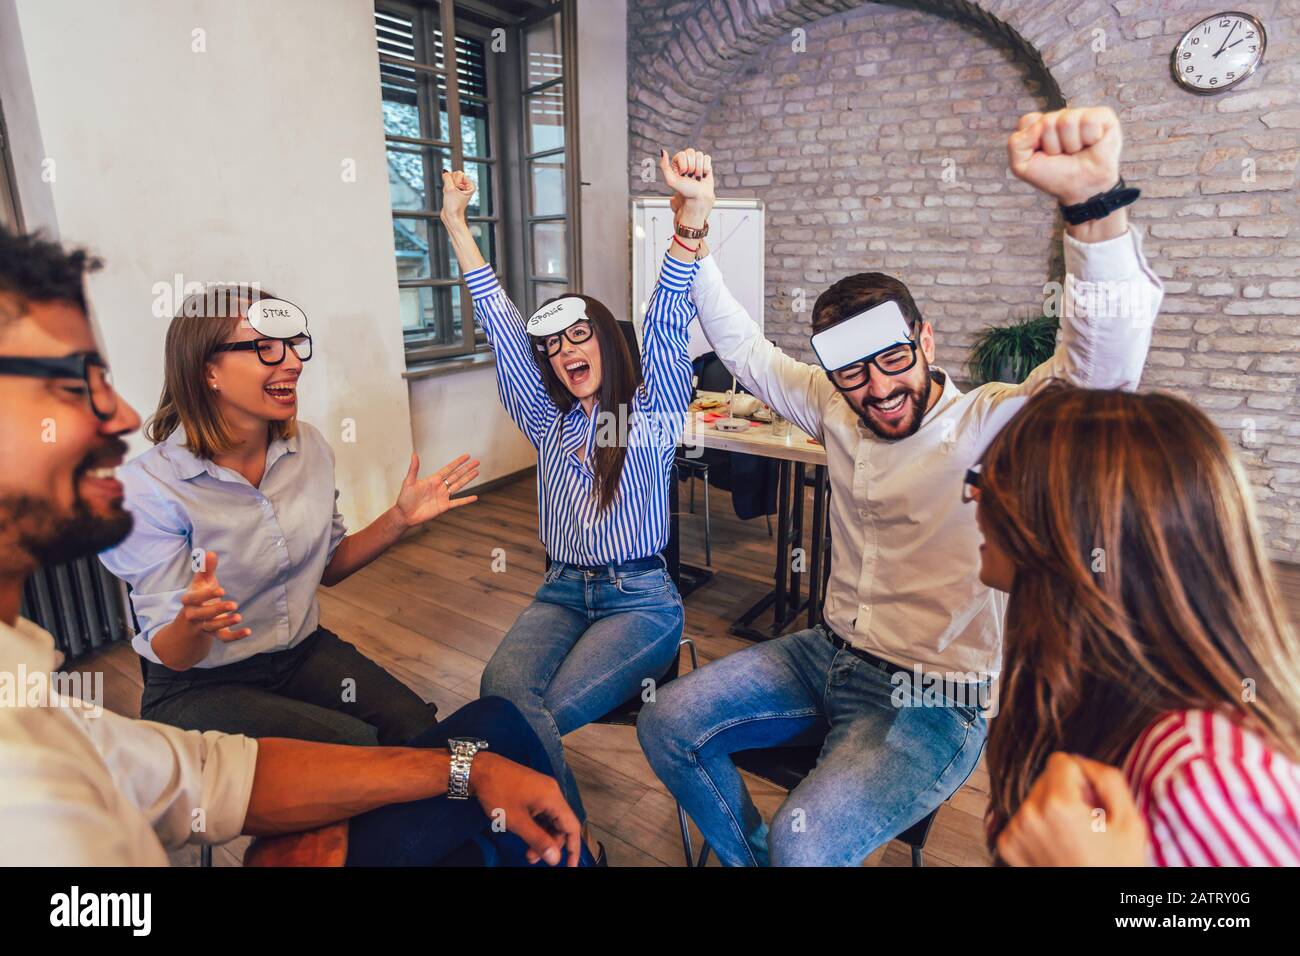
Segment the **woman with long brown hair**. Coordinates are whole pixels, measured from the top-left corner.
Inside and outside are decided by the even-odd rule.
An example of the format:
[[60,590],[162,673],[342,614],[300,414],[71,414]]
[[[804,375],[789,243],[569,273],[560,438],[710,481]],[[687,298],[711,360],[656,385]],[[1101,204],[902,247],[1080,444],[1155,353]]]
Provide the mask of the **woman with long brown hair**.
[[[565,760],[561,737],[619,706],[662,677],[676,655],[684,621],[683,603],[662,555],[669,533],[669,483],[677,444],[692,390],[687,327],[695,312],[689,298],[699,240],[678,229],[647,307],[642,334],[642,363],[637,368],[612,312],[591,296],[569,295],[542,303],[526,322],[500,285],[472,235],[465,215],[476,186],[462,171],[444,172],[442,219],[474,303],[474,310],[496,354],[498,390],[504,407],[538,453],[539,536],[551,561],[541,587],[502,641],[483,672],[480,693],[507,698],[520,709],[546,745],[564,793],[580,819],[586,819],[577,784]],[[667,181],[684,199],[688,223],[701,235],[713,202],[713,174],[687,177],[666,166]]]
[[415,454],[395,504],[367,527],[349,535],[336,505],[333,449],[318,430],[297,418],[299,384],[313,347],[306,316],[296,305],[252,286],[213,286],[187,297],[166,332],[163,394],[145,433],[155,445],[120,470],[135,528],[126,540],[100,557],[107,568],[128,583],[139,629],[133,643],[146,670],[141,716],[184,728],[352,744],[403,744],[435,723],[435,707],[321,624],[317,588],[337,583],[374,560],[410,528],[475,499],[450,497],[476,476],[478,463],[465,456],[421,480]]
[[990,845],[1008,864],[1296,864],[1300,860],[1300,648],[1286,621],[1256,526],[1251,488],[1221,432],[1197,408],[1171,395],[1088,390],[1052,385],[1036,396],[992,442],[968,480],[983,537],[981,579],[1009,593],[1002,679],[987,752],[992,796],[987,819]]

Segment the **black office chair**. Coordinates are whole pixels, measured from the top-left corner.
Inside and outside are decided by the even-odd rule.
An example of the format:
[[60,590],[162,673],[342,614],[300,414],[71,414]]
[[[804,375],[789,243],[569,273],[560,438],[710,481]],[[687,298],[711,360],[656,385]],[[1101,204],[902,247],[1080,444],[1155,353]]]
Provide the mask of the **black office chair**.
[[[731,756],[736,768],[750,773],[788,791],[798,786],[814,767],[821,749],[819,745],[754,749],[735,752]],[[923,866],[923,851],[939,808],[937,808],[894,838],[910,847],[912,864],[915,868]],[[693,853],[688,833],[683,825],[686,866],[704,867],[710,852],[710,845],[705,841],[697,862],[693,862]]]

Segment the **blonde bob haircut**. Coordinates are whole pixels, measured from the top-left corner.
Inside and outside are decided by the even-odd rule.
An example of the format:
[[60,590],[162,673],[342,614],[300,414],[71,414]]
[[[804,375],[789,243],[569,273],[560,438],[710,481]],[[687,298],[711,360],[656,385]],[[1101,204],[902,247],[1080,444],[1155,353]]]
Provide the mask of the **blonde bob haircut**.
[[[237,444],[218,407],[215,395],[206,383],[207,366],[213,361],[215,347],[227,342],[252,303],[262,299],[277,298],[271,292],[244,285],[213,285],[186,297],[168,328],[165,345],[164,385],[157,408],[145,428],[146,437],[155,444],[166,441],[179,427],[184,429],[186,447],[197,456],[208,460],[234,449]],[[292,438],[296,433],[296,418],[269,423],[269,439]]]

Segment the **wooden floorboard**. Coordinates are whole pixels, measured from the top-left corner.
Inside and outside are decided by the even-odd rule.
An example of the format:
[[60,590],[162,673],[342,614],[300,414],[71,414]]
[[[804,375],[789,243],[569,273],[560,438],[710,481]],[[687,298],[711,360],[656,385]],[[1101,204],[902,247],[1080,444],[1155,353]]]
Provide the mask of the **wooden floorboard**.
[[[477,696],[481,671],[507,630],[535,592],[546,556],[536,536],[536,484],[531,476],[485,494],[477,504],[454,511],[400,542],[369,567],[333,588],[321,588],[322,623],[356,645],[447,714]],[[592,725],[571,733],[565,741],[573,770],[583,792],[595,837],[604,843],[612,866],[682,866],[683,859],[675,804],[643,758],[632,727]],[[728,493],[713,489],[710,493],[714,579],[687,599],[686,634],[695,640],[703,663],[750,645],[727,633],[727,626],[771,586],[775,545],[762,518],[743,522],[735,517]],[[982,817],[988,798],[988,778],[982,763],[939,813],[926,848],[926,865],[987,866]],[[136,717],[142,689],[138,660],[129,646],[121,643],[78,662],[78,671],[104,671],[105,707]],[[686,514],[681,519],[684,561],[704,564],[702,516]],[[1279,586],[1293,622],[1300,624],[1300,566],[1278,565]],[[760,811],[771,818],[785,794],[766,782],[746,777]],[[908,849],[893,843],[872,854],[865,865],[909,866]],[[239,865],[249,840],[242,838],[216,850],[214,865]],[[197,863],[197,850],[189,848],[172,856],[175,863]],[[789,629],[806,626],[802,615]],[[697,849],[700,834],[691,827]]]

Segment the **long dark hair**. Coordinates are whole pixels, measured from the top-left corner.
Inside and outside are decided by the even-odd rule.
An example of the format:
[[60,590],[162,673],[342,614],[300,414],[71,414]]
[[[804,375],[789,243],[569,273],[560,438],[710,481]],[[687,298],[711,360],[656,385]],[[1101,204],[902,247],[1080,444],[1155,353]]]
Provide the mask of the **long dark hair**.
[[989,534],[1009,557],[1016,570],[1008,604],[999,708],[987,741],[991,797],[987,820],[990,849],[1054,751],[1062,750],[1118,766],[1142,731],[1166,712],[1193,709],[1216,711],[1257,733],[1291,760],[1300,757],[1300,649],[1286,621],[1256,525],[1251,487],[1220,430],[1196,407],[1172,395],[1087,390],[1053,384],[1044,389],[1000,432],[983,455],[979,507]]
[[[630,406],[642,380],[640,368],[633,361],[626,341],[613,315],[607,307],[593,297],[577,294],[583,301],[598,344],[601,364],[601,382],[597,396],[600,410],[618,415],[619,406]],[[598,445],[594,455],[593,467],[600,511],[607,509],[616,498],[627,451],[623,435],[612,445]],[[569,412],[577,401],[556,375],[548,358],[534,348],[533,355],[541,371],[543,382],[551,399],[563,414]],[[553,299],[541,304],[545,306],[557,299]]]

